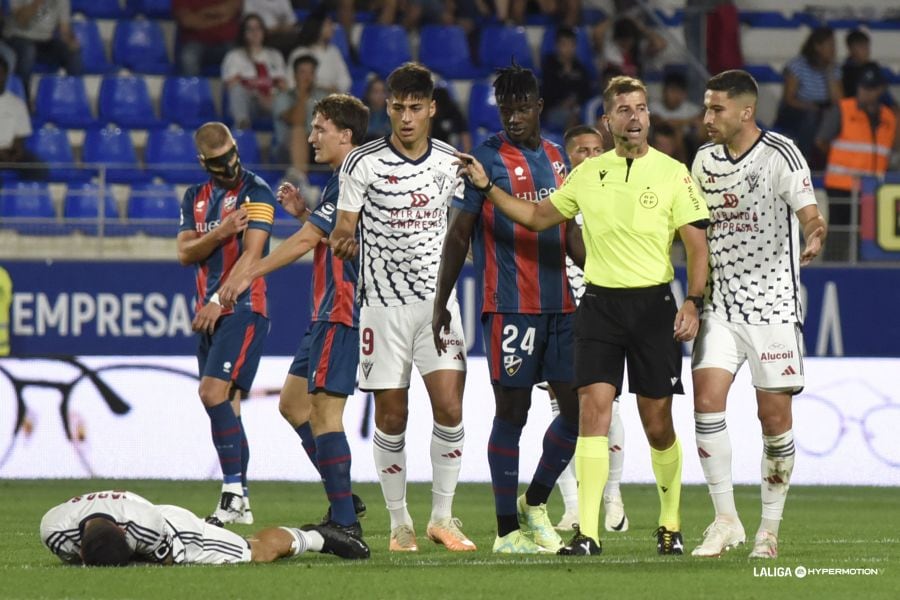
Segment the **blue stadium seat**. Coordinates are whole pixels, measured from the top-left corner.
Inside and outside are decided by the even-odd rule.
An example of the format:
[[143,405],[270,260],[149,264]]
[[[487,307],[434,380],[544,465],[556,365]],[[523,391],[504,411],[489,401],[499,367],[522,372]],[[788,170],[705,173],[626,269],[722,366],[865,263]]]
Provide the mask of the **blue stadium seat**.
[[3,227],[7,227],[23,234],[38,235],[57,235],[64,234],[66,230],[56,221],[56,213],[47,184],[39,182],[18,182],[12,185],[4,187],[0,193],[0,221]]
[[40,79],[35,100],[35,112],[33,121],[36,126],[48,122],[67,128],[86,128],[94,125],[95,121],[89,103],[83,78],[71,76],[47,76]]
[[191,133],[177,126],[170,126],[169,128],[150,130],[145,151],[145,162],[151,175],[159,177],[168,183],[182,183],[187,184],[200,183],[208,179],[208,175],[199,165],[196,151]]
[[131,14],[141,14],[149,18],[168,19],[172,18],[171,0],[127,0],[126,5]]
[[502,126],[494,94],[492,83],[488,81],[476,81],[472,86],[469,98],[468,113],[470,129],[474,135],[479,129],[485,130],[491,134],[501,130]]
[[25,99],[24,86],[20,78],[17,75],[11,74],[8,75],[6,87],[11,93],[17,96],[24,101]]
[[481,34],[479,49],[481,64],[491,70],[497,68],[509,66],[513,57],[520,66],[535,70],[533,58],[524,27],[493,25],[484,28]]
[[261,153],[254,129],[232,129],[232,135],[237,145],[242,164],[252,169],[254,165],[259,165],[261,162]]
[[164,125],[155,115],[146,82],[142,77],[133,75],[110,75],[103,78],[99,91],[98,106],[98,121],[103,124],[112,122],[126,128],[139,129],[148,129]]
[[[91,236],[97,236],[100,230],[99,224],[100,208],[100,187],[94,183],[83,183],[78,185],[69,185],[63,207],[63,216],[65,220],[65,224],[71,231],[75,231]],[[110,188],[106,186],[104,196],[104,218],[103,235],[120,235],[124,232],[119,221],[119,211]]]
[[96,22],[88,20],[73,20],[71,24],[73,31],[80,43],[83,68],[86,74],[105,74],[112,71],[113,67],[107,57],[104,44]]
[[466,34],[460,26],[425,25],[421,30],[421,41],[419,53],[419,60],[430,68],[444,77],[451,79],[470,79],[485,74],[473,64]]
[[196,77],[169,77],[164,81],[160,103],[162,120],[187,128],[195,128],[207,121],[218,120],[219,116],[214,104],[211,87],[208,79]]
[[[576,37],[576,55],[588,72],[592,77],[596,75],[596,69],[594,59],[594,53],[591,42],[589,30],[585,27],[575,27]],[[555,52],[555,48],[557,28],[552,26],[546,28],[542,40],[540,48],[540,55],[541,59]]]
[[128,16],[128,12],[119,0],[71,0],[71,13],[82,13],[89,17],[95,18],[114,19],[123,18]]
[[47,164],[49,181],[62,182],[78,182],[87,180],[92,176],[90,171],[76,168],[72,150],[65,130],[60,129],[51,125],[47,125],[35,131],[27,141],[26,146],[43,162]]
[[411,60],[412,56],[407,33],[401,26],[391,25],[369,24],[362,31],[359,48],[360,60],[364,66],[376,72],[383,77],[387,76],[390,72],[403,63]]
[[132,186],[127,209],[127,216],[129,223],[129,231],[140,232],[153,236],[166,237],[176,237],[180,216],[180,202],[173,187],[168,184],[137,184]]
[[150,177],[138,164],[134,147],[129,132],[115,126],[111,125],[100,129],[88,129],[85,135],[82,158],[83,162],[93,164],[101,164],[105,166],[106,181],[110,183],[123,183],[127,184],[148,181]]
[[783,80],[783,75],[767,64],[760,64],[756,65],[745,65],[744,69],[754,77],[759,84],[774,83],[781,83]]
[[[273,117],[264,115],[252,119],[252,128],[257,131],[265,131],[270,132],[274,130]],[[234,124],[230,111],[230,102],[227,88],[223,84],[222,89],[222,121],[229,126]]]
[[112,45],[112,57],[115,64],[138,73],[166,75],[171,72],[172,68],[167,52],[162,28],[157,22],[144,19],[137,19],[128,21],[120,20],[115,29]]

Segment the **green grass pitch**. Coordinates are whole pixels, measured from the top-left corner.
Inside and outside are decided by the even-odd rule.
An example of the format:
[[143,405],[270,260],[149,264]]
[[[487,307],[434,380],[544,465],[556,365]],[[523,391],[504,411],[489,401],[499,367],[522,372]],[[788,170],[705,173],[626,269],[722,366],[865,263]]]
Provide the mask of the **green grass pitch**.
[[[454,511],[479,549],[475,553],[451,554],[423,536],[430,508],[429,485],[410,484],[410,511],[417,524],[420,552],[401,555],[388,553],[388,519],[377,483],[354,486],[370,507],[362,526],[373,553],[369,561],[350,562],[314,553],[268,565],[133,567],[122,569],[88,569],[65,566],[39,543],[39,520],[47,509],[78,493],[113,488],[127,488],[155,502],[179,504],[202,516],[210,511],[218,495],[218,483],[206,482],[140,481],[4,481],[0,482],[0,598],[221,599],[340,598],[344,599],[445,598],[508,600],[518,599],[723,598],[864,598],[900,598],[900,491],[896,488],[850,487],[792,487],[781,532],[781,558],[771,562],[750,561],[746,545],[719,559],[656,556],[654,536],[658,503],[653,485],[623,485],[623,495],[632,528],[625,534],[603,534],[603,556],[584,559],[551,556],[529,557],[497,556],[491,553],[495,525],[490,487],[486,484],[461,484]],[[319,519],[326,505],[320,484],[260,482],[251,487],[256,525],[234,527],[243,535],[268,525],[299,525]],[[697,544],[713,513],[705,488],[688,485],[682,495],[683,528],[687,553]],[[736,490],[738,506],[751,540],[759,519],[759,489],[745,485]],[[817,574],[814,569],[878,569],[877,575]],[[550,504],[552,520],[561,516],[561,503],[555,491]],[[795,576],[798,565],[810,571],[805,578]]]

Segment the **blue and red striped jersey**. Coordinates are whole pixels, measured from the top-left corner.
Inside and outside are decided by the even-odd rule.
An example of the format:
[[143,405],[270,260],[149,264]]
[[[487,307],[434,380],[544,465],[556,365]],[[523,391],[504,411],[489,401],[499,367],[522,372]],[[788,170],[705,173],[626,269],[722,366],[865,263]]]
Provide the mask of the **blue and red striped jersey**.
[[[314,263],[311,293],[312,321],[339,323],[352,327],[358,327],[359,317],[359,309],[355,299],[355,293],[358,276],[358,258],[351,261],[344,261],[333,256],[329,245],[320,242],[314,249]],[[309,218],[309,222],[322,229],[327,238],[335,227],[339,189],[339,177],[336,171],[325,186],[321,202]]]
[[[260,229],[270,233],[274,219],[275,197],[267,183],[250,171],[244,170],[239,183],[234,189],[227,189],[217,186],[212,180],[189,187],[185,192],[182,204],[179,232],[192,231],[201,236],[218,227],[222,220],[242,206],[248,211],[249,219],[248,229]],[[195,265],[197,302],[196,311],[203,307],[227,278],[243,251],[242,235],[237,235],[222,243],[204,260]],[[223,315],[233,312],[253,311],[267,317],[266,290],[265,280],[261,277],[254,280],[246,291],[239,296],[232,309],[223,310]],[[267,239],[262,256],[268,255],[269,243]]]
[[[566,223],[537,233],[513,222],[467,182],[464,201],[454,201],[454,207],[479,215],[472,238],[475,266],[484,291],[482,312],[534,314],[575,312],[576,306],[566,273]],[[473,153],[495,185],[523,201],[539,202],[550,195],[564,180],[569,168],[568,158],[559,146],[545,139],[536,150],[516,145],[501,132],[485,140]]]

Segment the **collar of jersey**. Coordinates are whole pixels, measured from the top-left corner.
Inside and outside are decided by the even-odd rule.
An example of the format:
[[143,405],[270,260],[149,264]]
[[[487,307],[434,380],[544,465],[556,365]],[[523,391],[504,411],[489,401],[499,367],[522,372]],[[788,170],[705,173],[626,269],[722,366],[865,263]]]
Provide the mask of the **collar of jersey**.
[[409,158],[396,149],[391,142],[391,135],[387,135],[385,138],[386,143],[393,153],[405,162],[413,165],[417,165],[422,163],[428,159],[431,153],[433,146],[433,140],[429,135],[428,140],[428,149],[421,157],[415,160]]
[[759,136],[751,146],[740,156],[736,158],[732,157],[726,145],[722,143],[723,149],[723,153],[730,163],[735,165],[741,162],[745,157],[749,156],[754,149],[763,139],[768,134],[767,130],[762,129]]

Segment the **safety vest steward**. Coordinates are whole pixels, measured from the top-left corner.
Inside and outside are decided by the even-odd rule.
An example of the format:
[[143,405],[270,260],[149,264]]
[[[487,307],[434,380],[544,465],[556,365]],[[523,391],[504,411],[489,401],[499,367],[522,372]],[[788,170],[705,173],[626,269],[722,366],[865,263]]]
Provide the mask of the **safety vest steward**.
[[826,188],[851,191],[858,177],[866,175],[883,176],[886,172],[895,135],[896,118],[893,112],[885,106],[880,106],[880,119],[879,124],[873,135],[870,119],[866,112],[859,107],[856,98],[847,98],[840,101],[841,127],[839,135],[831,143],[824,180]]

